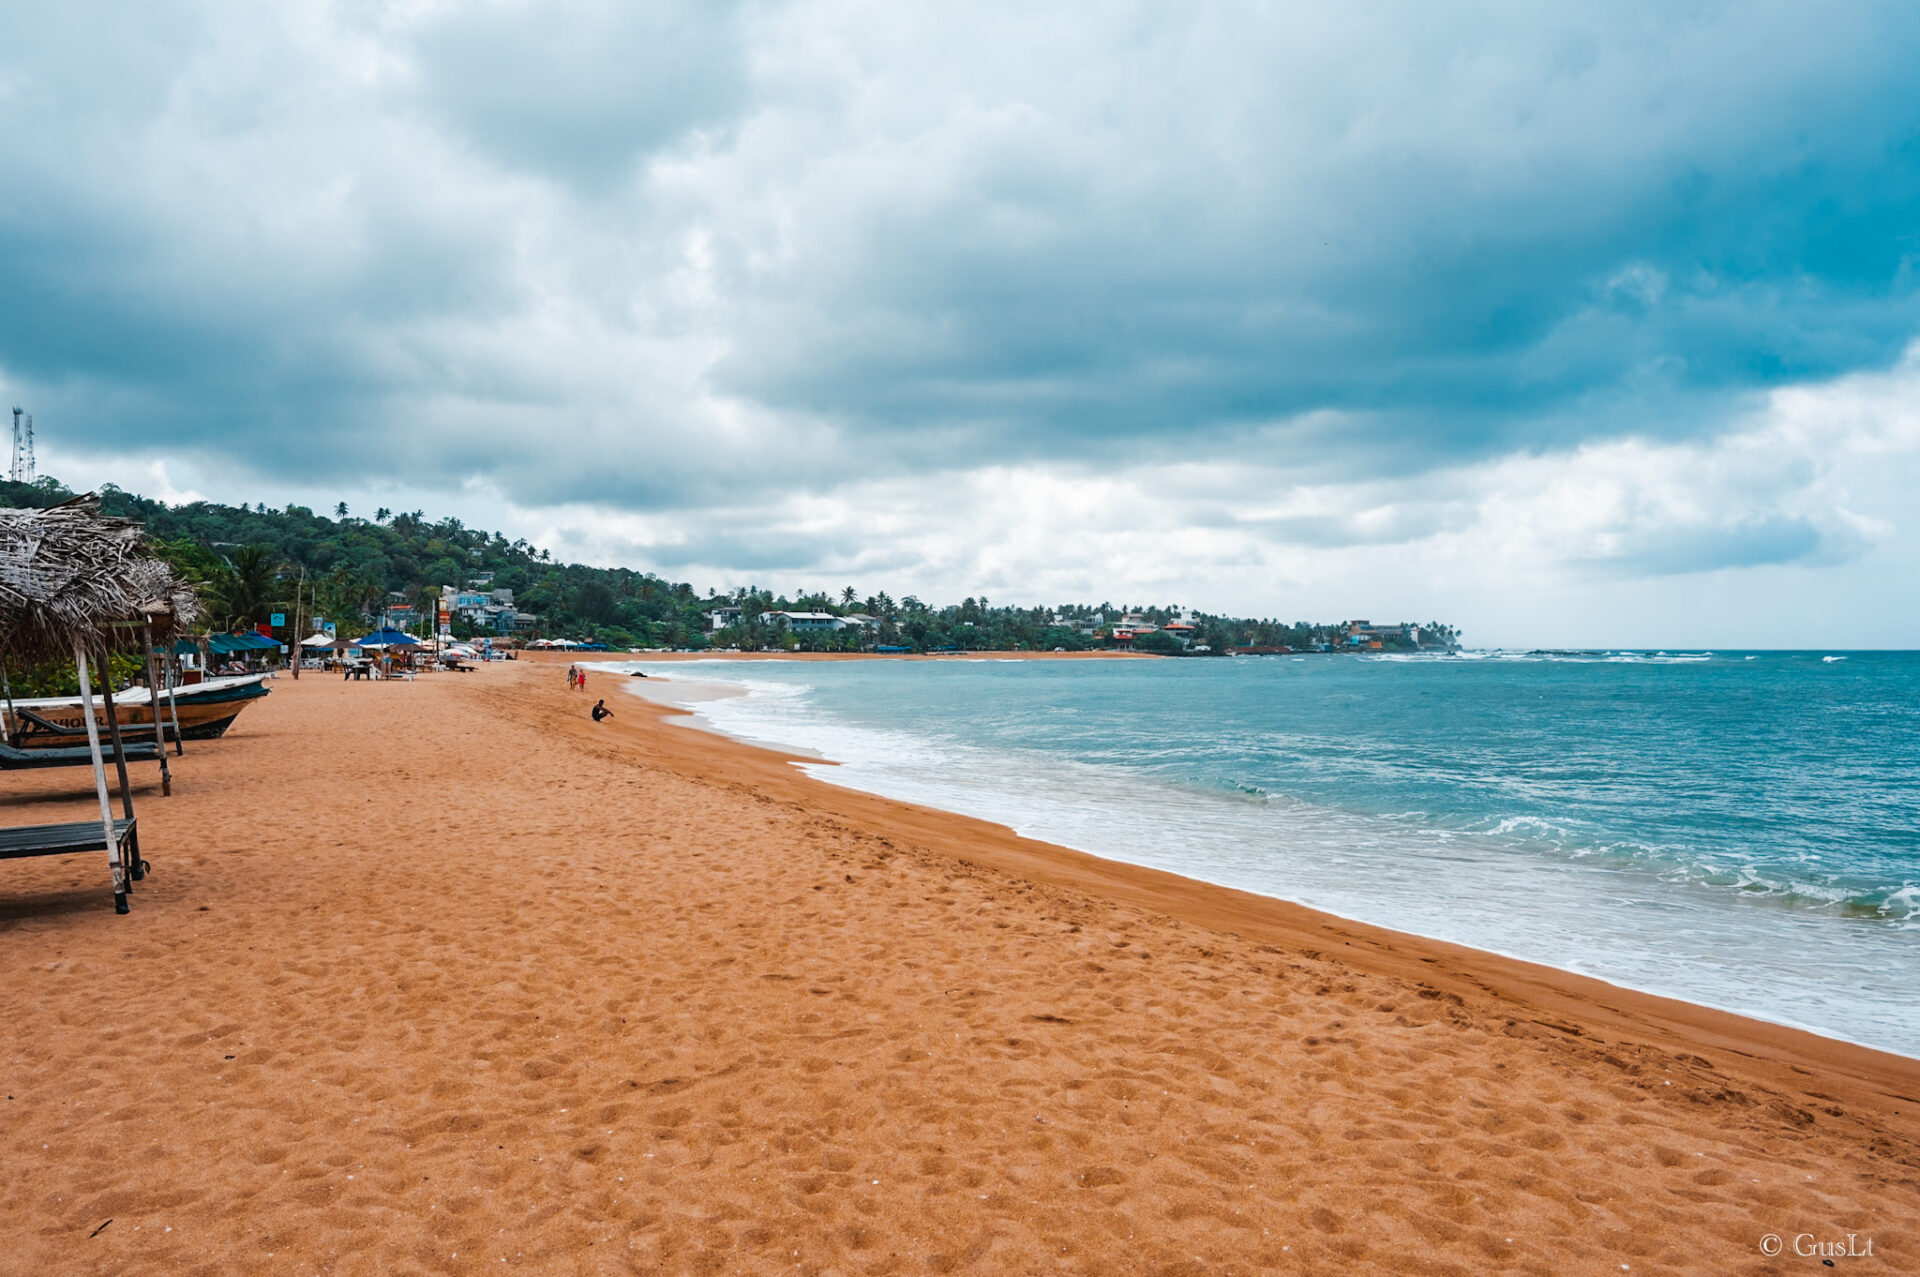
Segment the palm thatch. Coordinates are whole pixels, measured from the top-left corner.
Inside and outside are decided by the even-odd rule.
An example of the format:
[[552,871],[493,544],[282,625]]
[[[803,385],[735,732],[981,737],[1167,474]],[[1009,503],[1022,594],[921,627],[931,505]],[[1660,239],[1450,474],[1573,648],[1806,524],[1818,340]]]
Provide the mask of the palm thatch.
[[198,611],[197,601],[168,565],[150,555],[138,523],[100,515],[98,500],[90,494],[47,509],[0,509],[0,656],[30,660],[72,654],[76,641],[91,647],[112,632],[103,628],[112,622],[152,618],[168,629],[190,623]]

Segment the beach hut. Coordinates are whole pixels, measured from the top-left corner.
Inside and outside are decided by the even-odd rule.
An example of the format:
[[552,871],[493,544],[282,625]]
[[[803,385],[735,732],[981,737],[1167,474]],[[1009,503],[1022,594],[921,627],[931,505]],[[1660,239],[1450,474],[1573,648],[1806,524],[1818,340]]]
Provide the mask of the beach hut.
[[[191,623],[198,610],[196,600],[167,565],[149,555],[138,524],[100,515],[97,499],[87,495],[48,509],[0,509],[0,661],[72,656],[83,708],[92,706],[91,664],[138,634],[151,666],[152,632]],[[104,851],[109,857],[116,911],[126,914],[132,882],[144,877],[148,865],[141,857],[125,758],[110,681],[103,689],[104,712],[118,776],[123,818],[114,818],[98,724],[90,708],[82,714],[99,807],[99,821],[0,829],[0,859]]]

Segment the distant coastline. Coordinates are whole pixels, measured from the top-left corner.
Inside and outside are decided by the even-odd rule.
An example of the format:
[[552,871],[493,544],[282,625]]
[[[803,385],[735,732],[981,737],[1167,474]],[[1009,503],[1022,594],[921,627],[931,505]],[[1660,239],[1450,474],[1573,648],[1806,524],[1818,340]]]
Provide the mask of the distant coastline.
[[[457,518],[428,519],[424,511],[375,510],[368,519],[339,501],[329,512],[292,504],[279,509],[204,501],[173,505],[107,484],[98,493],[103,513],[142,523],[158,552],[188,580],[202,583],[208,618],[216,624],[256,626],[285,611],[274,608],[233,609],[230,589],[221,586],[244,560],[266,572],[255,593],[300,589],[311,606],[294,613],[347,630],[389,626],[422,636],[442,631],[455,640],[487,638],[506,646],[559,639],[597,649],[951,655],[970,652],[1136,651],[1167,656],[1457,650],[1460,629],[1441,620],[1286,622],[1169,604],[1074,602],[1043,606],[994,604],[982,596],[944,605],[857,588],[773,590],[756,585],[704,592],[646,571],[563,562],[523,539],[467,527]],[[46,507],[77,496],[56,478],[0,483],[0,507]]]

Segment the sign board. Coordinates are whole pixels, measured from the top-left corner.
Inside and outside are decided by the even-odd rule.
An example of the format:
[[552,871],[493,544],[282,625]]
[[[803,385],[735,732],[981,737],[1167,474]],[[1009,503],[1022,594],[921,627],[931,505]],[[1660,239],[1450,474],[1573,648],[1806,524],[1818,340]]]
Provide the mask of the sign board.
[[271,616],[271,625],[276,628],[285,626],[286,622],[284,613],[275,612]]

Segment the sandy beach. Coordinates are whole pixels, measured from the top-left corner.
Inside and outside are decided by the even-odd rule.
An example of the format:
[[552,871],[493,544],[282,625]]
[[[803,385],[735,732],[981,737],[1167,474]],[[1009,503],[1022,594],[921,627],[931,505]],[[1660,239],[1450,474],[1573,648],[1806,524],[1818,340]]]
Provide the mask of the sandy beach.
[[[1584,1273],[1775,1273],[1920,1270],[1920,1062],[1036,843],[982,822],[835,788],[803,776],[781,756],[680,726],[601,670],[572,693],[559,655],[400,683],[281,677],[223,740],[189,745],[165,799],[150,764],[136,768],[143,849],[154,867],[125,918],[114,916],[103,857],[0,863],[0,1000],[6,1026],[0,1200],[5,1272]],[[87,817],[91,777],[82,770],[8,775],[5,824]],[[618,717],[596,726],[586,709],[603,695]]]

